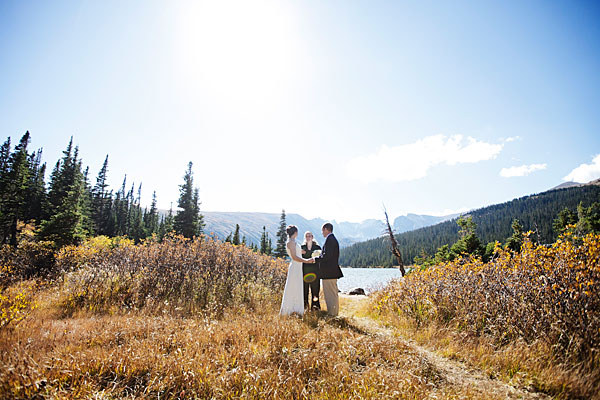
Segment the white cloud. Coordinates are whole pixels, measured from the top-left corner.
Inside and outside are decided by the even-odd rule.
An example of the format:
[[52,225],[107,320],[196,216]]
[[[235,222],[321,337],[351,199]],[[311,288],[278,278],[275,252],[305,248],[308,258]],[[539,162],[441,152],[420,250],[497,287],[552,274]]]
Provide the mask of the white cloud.
[[451,166],[462,163],[474,163],[495,158],[503,148],[503,144],[494,144],[478,141],[471,137],[464,139],[462,135],[455,135],[448,137],[441,135],[436,135],[423,138],[414,143],[392,147],[383,145],[376,153],[358,157],[349,161],[346,167],[349,175],[364,182],[370,182],[379,180],[396,182],[414,180],[425,177],[429,169],[437,165],[443,164]]
[[578,167],[572,170],[568,175],[563,178],[563,180],[568,181],[572,181],[582,183],[586,183],[595,179],[600,178],[600,153],[593,158],[593,159],[591,164],[582,164]]
[[500,176],[507,178],[512,177],[520,177],[528,175],[534,171],[543,170],[547,169],[547,164],[533,164],[529,165],[515,166],[507,168],[503,168],[500,172]]
[[521,139],[520,136],[515,136],[513,137],[507,137],[509,138],[505,139],[505,142],[511,142],[516,141]]

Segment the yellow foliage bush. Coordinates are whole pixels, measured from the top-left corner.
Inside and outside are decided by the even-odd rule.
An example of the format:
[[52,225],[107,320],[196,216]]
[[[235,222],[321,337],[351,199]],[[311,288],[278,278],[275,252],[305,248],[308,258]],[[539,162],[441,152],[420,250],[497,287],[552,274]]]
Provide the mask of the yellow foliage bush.
[[411,322],[416,329],[434,322],[470,335],[492,337],[499,346],[519,339],[529,343],[542,340],[553,348],[556,360],[595,368],[600,366],[600,234],[591,234],[581,237],[574,237],[568,233],[551,246],[536,245],[526,236],[520,254],[497,247],[494,258],[486,264],[477,258],[466,258],[436,265],[424,270],[411,273],[404,279],[396,281],[375,295],[374,309],[381,314],[400,316]]
[[280,292],[285,281],[286,262],[255,253],[245,246],[237,246],[202,237],[191,240],[180,236],[171,236],[159,243],[153,240],[147,240],[138,245],[124,238],[114,239],[96,238],[77,246],[69,246],[58,252],[57,261],[60,269],[66,271],[63,277],[61,305],[68,314],[81,310],[104,313],[120,310],[145,309],[154,312],[167,309],[185,314],[209,311],[221,312],[226,307],[233,304],[255,307]]
[[17,324],[21,321],[33,310],[37,307],[34,296],[37,286],[34,282],[21,282],[20,283],[4,289],[0,294],[0,329]]

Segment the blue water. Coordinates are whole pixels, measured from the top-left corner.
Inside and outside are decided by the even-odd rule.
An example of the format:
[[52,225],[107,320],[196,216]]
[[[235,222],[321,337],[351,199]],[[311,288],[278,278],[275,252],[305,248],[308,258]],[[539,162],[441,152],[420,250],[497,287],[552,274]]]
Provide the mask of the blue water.
[[342,271],[345,277],[338,279],[338,288],[343,292],[347,292],[358,287],[363,288],[367,294],[383,287],[391,280],[402,277],[400,271],[396,268],[342,268]]

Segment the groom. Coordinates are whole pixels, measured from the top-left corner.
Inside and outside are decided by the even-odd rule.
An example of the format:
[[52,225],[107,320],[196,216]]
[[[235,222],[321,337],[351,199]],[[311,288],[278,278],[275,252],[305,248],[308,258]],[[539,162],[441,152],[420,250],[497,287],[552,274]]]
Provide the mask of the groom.
[[339,244],[333,233],[333,225],[328,222],[322,225],[322,233],[325,239],[321,255],[315,258],[315,262],[318,263],[318,274],[323,284],[323,288],[328,315],[337,316],[339,311],[339,304],[337,280],[343,276],[342,272],[339,266]]

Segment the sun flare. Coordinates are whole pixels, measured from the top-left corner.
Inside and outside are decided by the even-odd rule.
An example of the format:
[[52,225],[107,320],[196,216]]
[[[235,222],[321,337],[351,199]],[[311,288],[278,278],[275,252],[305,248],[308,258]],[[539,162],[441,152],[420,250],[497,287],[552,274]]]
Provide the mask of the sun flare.
[[257,109],[269,106],[280,98],[292,81],[298,65],[298,52],[300,45],[294,26],[293,13],[281,3],[266,1],[247,2],[239,1],[221,1],[217,2],[182,2],[178,15],[177,57],[183,83],[189,90],[209,91],[216,100]]

